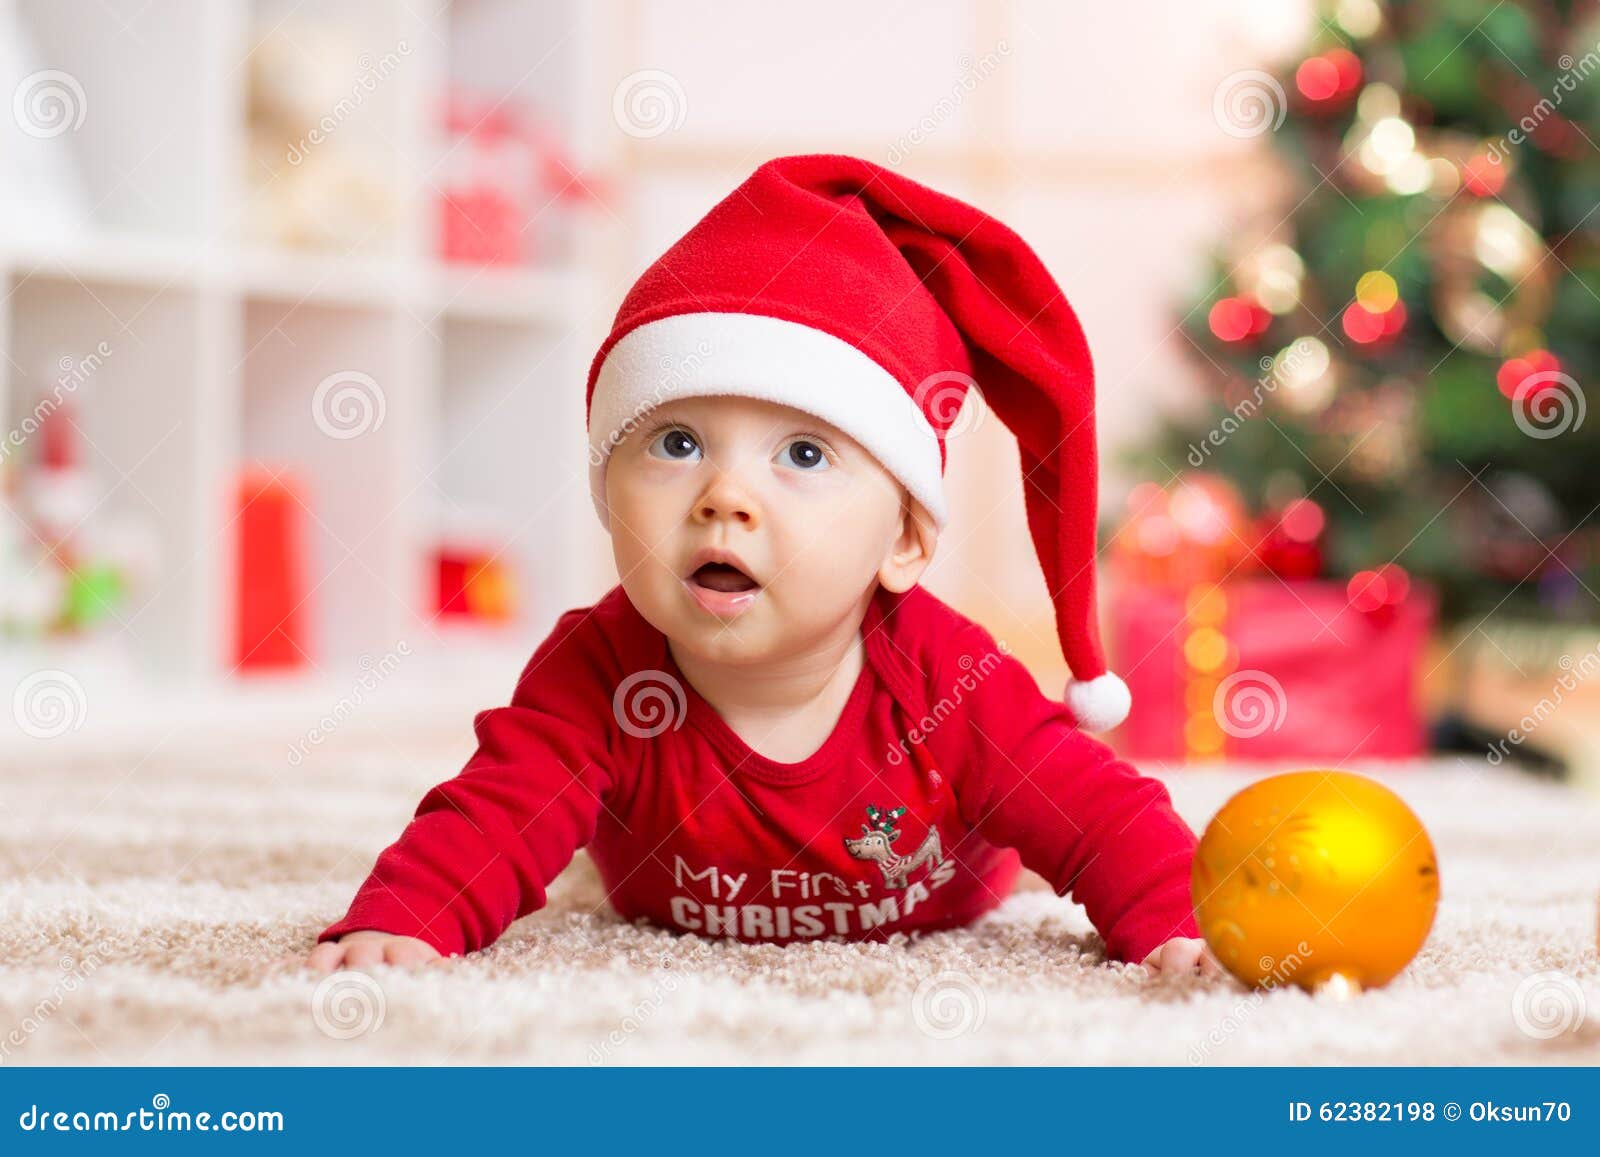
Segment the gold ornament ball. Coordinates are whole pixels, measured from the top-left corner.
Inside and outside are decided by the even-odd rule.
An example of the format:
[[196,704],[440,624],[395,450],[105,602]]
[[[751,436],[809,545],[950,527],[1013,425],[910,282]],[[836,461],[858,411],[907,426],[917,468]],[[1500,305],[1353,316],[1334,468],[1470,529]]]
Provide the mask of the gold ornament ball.
[[1440,893],[1435,851],[1425,828],[1397,794],[1368,777],[1332,770],[1309,770],[1276,775],[1254,783],[1229,799],[1206,828],[1193,861],[1192,886],[1197,922],[1217,959],[1245,984],[1273,987],[1291,982],[1310,992],[1326,986],[1345,993],[1386,984],[1414,958],[1430,933]]

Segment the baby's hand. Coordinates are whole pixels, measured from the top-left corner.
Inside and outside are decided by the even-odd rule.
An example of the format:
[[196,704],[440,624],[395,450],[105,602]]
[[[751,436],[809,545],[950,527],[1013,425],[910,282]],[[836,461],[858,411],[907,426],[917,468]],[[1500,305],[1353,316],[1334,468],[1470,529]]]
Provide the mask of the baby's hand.
[[337,940],[326,941],[315,946],[306,959],[306,964],[315,971],[326,975],[341,967],[357,969],[384,963],[406,967],[419,967],[443,959],[437,950],[420,939],[370,930],[350,932]]
[[1203,939],[1178,937],[1166,941],[1151,952],[1141,963],[1153,973],[1188,974],[1196,971],[1205,976],[1219,975],[1222,971],[1221,966]]

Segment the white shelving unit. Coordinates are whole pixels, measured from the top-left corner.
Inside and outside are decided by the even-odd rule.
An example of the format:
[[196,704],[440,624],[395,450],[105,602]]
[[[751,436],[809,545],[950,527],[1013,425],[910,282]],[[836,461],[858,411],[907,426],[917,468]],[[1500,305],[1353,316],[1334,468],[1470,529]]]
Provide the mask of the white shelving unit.
[[[402,641],[415,656],[401,677],[428,693],[465,670],[506,695],[519,667],[561,609],[593,599],[605,581],[584,489],[583,378],[610,316],[595,271],[616,259],[610,214],[554,203],[537,218],[538,260],[524,267],[475,268],[436,260],[436,177],[449,149],[439,123],[446,88],[457,83],[519,103],[554,121],[580,169],[605,172],[607,136],[584,118],[610,114],[610,88],[594,67],[610,6],[555,2],[329,0],[302,8],[276,0],[14,0],[15,18],[34,42],[38,67],[59,70],[82,88],[82,124],[54,135],[27,134],[9,117],[0,128],[0,185],[8,158],[76,171],[89,209],[82,228],[12,211],[0,194],[0,417],[14,430],[59,360],[110,347],[73,397],[107,510],[135,514],[155,529],[161,561],[157,578],[90,661],[75,647],[0,641],[8,673],[52,666],[73,672],[93,702],[134,704],[181,689],[184,704],[261,697],[262,681],[233,670],[235,488],[244,468],[286,469],[303,490],[309,534],[308,665],[303,676],[267,681],[281,702],[321,701]],[[252,209],[247,112],[250,49],[259,33],[309,20],[333,25],[361,59],[400,61],[336,124],[334,137],[363,142],[393,200],[392,225],[336,250],[274,248],[249,239],[244,223]],[[432,620],[428,562],[440,519],[492,522],[516,574],[519,616],[511,625],[466,635]],[[357,437],[332,438],[316,424],[312,395],[328,375],[365,375],[379,390],[382,417]]]

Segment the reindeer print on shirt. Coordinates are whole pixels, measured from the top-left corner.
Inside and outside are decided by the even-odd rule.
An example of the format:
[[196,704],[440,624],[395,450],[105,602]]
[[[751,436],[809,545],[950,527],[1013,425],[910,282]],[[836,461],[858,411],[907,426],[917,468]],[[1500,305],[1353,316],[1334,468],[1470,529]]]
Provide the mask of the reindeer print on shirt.
[[914,852],[906,856],[898,855],[891,846],[902,836],[896,821],[908,810],[903,806],[885,812],[870,804],[866,809],[871,826],[862,823],[862,834],[859,838],[845,837],[844,843],[849,854],[855,859],[876,863],[882,874],[885,886],[891,889],[906,889],[909,875],[919,867],[927,866],[930,874],[943,862],[942,844],[937,828],[930,826],[927,834]]

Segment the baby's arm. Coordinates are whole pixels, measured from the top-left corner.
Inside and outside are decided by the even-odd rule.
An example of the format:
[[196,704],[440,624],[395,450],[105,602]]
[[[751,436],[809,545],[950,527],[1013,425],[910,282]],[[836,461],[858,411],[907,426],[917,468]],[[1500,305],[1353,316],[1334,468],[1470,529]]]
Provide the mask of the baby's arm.
[[478,749],[457,776],[429,790],[406,829],[380,856],[344,917],[321,933],[306,962],[317,968],[384,963],[412,965],[487,947],[515,920],[544,906],[547,886],[594,833],[600,811],[613,790],[611,683],[605,663],[610,653],[584,625],[584,611],[566,614],[524,669],[510,705],[479,712],[474,721]]
[[1154,955],[1174,940],[1198,940],[1199,932],[1192,912],[1190,874],[1197,838],[1173,808],[1166,787],[1117,758],[1109,747],[1078,730],[1067,707],[1044,696],[1022,663],[1000,651],[987,632],[972,624],[949,648],[929,692],[935,698],[954,699],[960,679],[977,685],[961,692],[956,713],[931,734],[930,742],[944,750],[963,818],[994,845],[1017,848],[1025,865],[1046,878],[1060,895],[1072,894],[1101,933],[1111,960],[1151,964],[1154,969],[1189,952],[1186,947]]

